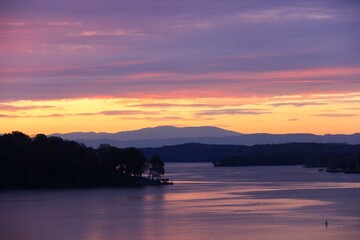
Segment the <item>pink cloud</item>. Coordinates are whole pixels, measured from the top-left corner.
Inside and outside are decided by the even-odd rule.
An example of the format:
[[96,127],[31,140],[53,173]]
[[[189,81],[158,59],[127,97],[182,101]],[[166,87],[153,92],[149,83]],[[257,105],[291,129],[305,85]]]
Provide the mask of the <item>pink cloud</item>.
[[115,30],[84,30],[79,33],[75,33],[68,34],[69,36],[82,37],[110,37],[129,36],[143,36],[146,34],[136,30],[121,29],[117,29]]

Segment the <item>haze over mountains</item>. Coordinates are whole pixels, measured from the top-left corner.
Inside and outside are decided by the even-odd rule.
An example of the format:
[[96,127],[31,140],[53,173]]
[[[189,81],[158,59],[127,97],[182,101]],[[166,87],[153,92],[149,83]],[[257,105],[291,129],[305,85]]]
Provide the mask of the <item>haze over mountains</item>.
[[244,134],[215,127],[204,126],[202,127],[185,127],[161,126],[158,127],[141,129],[133,131],[127,131],[115,133],[76,132],[64,134],[55,133],[50,136],[58,136],[65,139],[74,140],[85,144],[85,145],[97,148],[101,144],[109,144],[113,146],[124,148],[125,147],[136,147],[140,148],[149,147],[157,147],[175,145],[187,143],[219,144],[222,145],[245,145],[250,146],[260,144],[272,144],[298,142],[301,143],[307,142],[324,143],[335,143],[360,144],[360,133],[349,135],[339,134],[331,135],[297,134],[267,134],[263,133],[251,134]]

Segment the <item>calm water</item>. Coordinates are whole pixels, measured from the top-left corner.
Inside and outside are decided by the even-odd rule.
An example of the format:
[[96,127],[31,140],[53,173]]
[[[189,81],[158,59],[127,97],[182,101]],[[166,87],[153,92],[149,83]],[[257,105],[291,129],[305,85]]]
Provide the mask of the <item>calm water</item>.
[[[339,174],[322,172],[297,166],[226,168],[215,168],[207,163],[167,163],[167,177],[175,181],[175,186],[148,187],[135,189],[42,190],[12,191],[0,192],[0,239],[5,240],[111,240],[115,239],[134,240],[178,240],[240,239],[259,240],[274,239],[278,240],[301,239],[311,240],[326,239],[360,239],[360,175]],[[325,228],[326,219],[330,224]]]

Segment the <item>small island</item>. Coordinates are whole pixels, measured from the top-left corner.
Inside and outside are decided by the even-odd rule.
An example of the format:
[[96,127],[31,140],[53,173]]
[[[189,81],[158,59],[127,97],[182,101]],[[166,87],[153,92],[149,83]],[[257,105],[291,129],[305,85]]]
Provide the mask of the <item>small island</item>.
[[[169,180],[160,178],[165,174],[165,165],[159,156],[155,155],[149,160],[146,159],[142,152],[135,148],[128,148],[122,149],[107,145],[101,145],[96,149],[90,148],[74,141],[70,141],[57,137],[48,137],[43,134],[39,134],[32,138],[27,135],[17,131],[0,136],[0,189],[7,189],[32,188],[63,188],[96,187],[108,186],[115,187],[127,187],[151,185],[168,185],[173,183]],[[142,175],[147,173],[146,178]]]

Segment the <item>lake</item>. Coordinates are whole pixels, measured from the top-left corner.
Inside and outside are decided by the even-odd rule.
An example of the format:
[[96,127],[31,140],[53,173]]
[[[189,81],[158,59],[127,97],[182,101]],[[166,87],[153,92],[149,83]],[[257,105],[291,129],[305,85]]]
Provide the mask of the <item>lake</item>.
[[[169,186],[152,186],[140,188],[106,188],[84,189],[0,191],[0,239],[5,240],[128,240],[174,240],[245,239],[250,240],[263,239],[289,240],[294,239],[319,240],[360,239],[360,175],[320,172],[314,169],[297,166],[235,167],[214,168],[210,163],[166,163],[166,177],[174,181],[175,185]],[[328,227],[324,226],[327,219]]]

